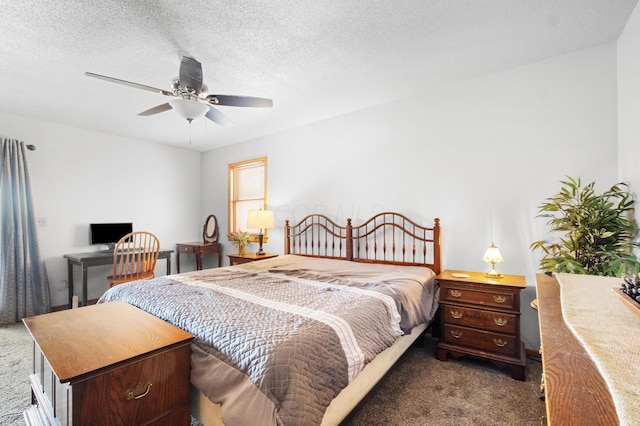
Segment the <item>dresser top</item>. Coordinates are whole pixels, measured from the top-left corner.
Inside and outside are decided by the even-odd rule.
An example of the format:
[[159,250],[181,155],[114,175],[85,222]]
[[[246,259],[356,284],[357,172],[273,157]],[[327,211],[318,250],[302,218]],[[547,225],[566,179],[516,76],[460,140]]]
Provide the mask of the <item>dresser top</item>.
[[31,317],[22,320],[47,360],[61,383],[78,381],[87,376],[153,352],[187,344],[194,338],[191,334],[125,302],[116,301]]
[[[517,287],[522,289],[526,288],[526,281],[524,276],[518,275],[511,275],[505,274],[500,278],[487,278],[483,272],[476,272],[452,270],[445,270],[436,276],[436,280],[443,282],[449,281],[462,283],[466,282],[474,284],[485,284],[493,286],[498,286]],[[468,275],[468,277],[457,277],[453,275]]]

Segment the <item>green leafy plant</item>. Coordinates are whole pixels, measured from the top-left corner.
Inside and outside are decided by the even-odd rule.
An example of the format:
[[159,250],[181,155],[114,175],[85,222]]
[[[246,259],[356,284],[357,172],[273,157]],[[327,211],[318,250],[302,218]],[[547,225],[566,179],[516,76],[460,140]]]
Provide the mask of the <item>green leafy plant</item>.
[[567,176],[567,181],[561,181],[561,191],[539,206],[539,217],[550,218],[547,223],[553,232],[562,234],[557,241],[536,241],[529,246],[533,250],[540,250],[544,255],[540,262],[540,269],[545,272],[559,272],[611,276],[621,276],[628,273],[636,273],[640,271],[640,263],[633,253],[633,248],[639,245],[633,241],[636,231],[636,225],[633,219],[633,196],[627,191],[628,185],[624,183],[617,183],[600,195],[595,192],[595,181],[583,186],[580,180]]

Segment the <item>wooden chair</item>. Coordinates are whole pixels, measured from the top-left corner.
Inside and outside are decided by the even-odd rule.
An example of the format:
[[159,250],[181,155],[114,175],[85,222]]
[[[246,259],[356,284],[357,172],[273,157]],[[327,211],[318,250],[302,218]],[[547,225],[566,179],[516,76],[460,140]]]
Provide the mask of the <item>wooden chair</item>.
[[158,239],[154,234],[147,232],[140,231],[130,233],[122,237],[116,245],[114,250],[113,267],[113,275],[107,277],[110,287],[126,282],[150,278],[154,278],[154,272],[160,249],[160,244]]

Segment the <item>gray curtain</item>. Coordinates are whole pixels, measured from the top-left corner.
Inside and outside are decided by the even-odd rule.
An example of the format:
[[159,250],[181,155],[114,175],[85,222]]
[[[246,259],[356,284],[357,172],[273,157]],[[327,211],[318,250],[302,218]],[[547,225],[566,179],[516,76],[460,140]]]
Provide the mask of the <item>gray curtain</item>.
[[0,193],[1,215],[0,238],[2,242],[0,249],[0,324],[15,323],[25,317],[50,312],[50,290],[45,266],[40,254],[37,236],[37,229],[27,164],[25,143],[16,140],[2,139],[0,182]]

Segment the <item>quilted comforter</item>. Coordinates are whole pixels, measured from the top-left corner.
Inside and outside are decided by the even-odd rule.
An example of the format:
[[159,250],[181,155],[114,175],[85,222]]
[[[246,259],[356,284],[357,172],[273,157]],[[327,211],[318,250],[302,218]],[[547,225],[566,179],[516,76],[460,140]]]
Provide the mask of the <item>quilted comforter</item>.
[[289,255],[242,265],[191,272],[122,284],[108,290],[99,302],[123,300],[192,333],[196,337],[192,346],[192,383],[214,402],[220,404],[223,421],[229,425],[258,424],[308,425],[319,424],[329,403],[377,354],[393,344],[397,337],[418,324],[432,320],[437,308],[437,292],[432,271],[427,268],[366,264],[337,260],[319,259]]

